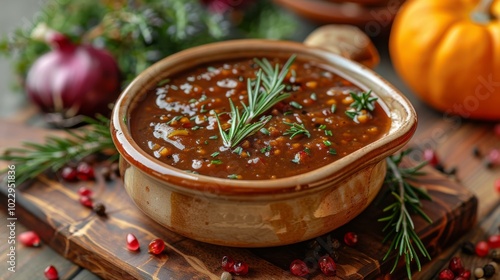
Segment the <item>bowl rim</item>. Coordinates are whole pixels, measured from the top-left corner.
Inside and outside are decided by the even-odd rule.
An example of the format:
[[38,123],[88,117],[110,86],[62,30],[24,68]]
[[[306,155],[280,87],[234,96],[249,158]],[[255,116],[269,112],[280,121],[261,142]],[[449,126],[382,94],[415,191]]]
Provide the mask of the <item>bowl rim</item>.
[[[112,114],[110,128],[113,141],[122,158],[154,179],[180,191],[222,194],[262,194],[294,192],[309,189],[316,189],[324,184],[325,180],[335,180],[340,182],[365,167],[381,160],[397,151],[407,143],[415,132],[417,124],[417,116],[413,107],[406,97],[376,73],[364,66],[341,56],[315,47],[311,47],[297,42],[260,39],[240,39],[213,43],[191,48],[166,57],[143,71],[129,84],[116,101]],[[161,162],[148,154],[139,147],[132,137],[128,126],[129,110],[134,102],[150,88],[146,85],[154,85],[166,77],[157,74],[169,72],[176,73],[208,62],[231,58],[256,56],[247,53],[259,53],[266,56],[269,52],[295,54],[299,57],[308,57],[317,59],[337,70],[345,78],[351,81],[364,90],[368,89],[366,84],[371,83],[378,88],[373,92],[379,97],[384,96],[383,103],[400,108],[399,114],[387,113],[392,122],[390,130],[381,138],[332,163],[305,173],[285,178],[256,180],[236,180],[189,173]],[[183,66],[188,62],[192,66]]]

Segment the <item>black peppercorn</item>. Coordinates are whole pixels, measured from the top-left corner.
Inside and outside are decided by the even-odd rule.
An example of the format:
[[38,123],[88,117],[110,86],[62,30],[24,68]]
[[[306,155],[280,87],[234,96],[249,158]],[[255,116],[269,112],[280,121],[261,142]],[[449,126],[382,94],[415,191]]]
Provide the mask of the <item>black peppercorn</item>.
[[475,157],[479,157],[483,156],[481,154],[481,152],[477,146],[476,145],[473,149],[473,154]]
[[494,266],[490,264],[486,264],[483,268],[484,272],[484,277],[487,278],[491,277],[495,274],[495,270]]
[[494,249],[490,251],[490,256],[494,262],[500,263],[500,248],[498,249]]
[[462,252],[468,255],[474,255],[475,253],[475,246],[472,242],[468,241],[464,241],[466,242],[462,243],[461,250],[462,248]]
[[100,203],[96,203],[93,208],[93,210],[97,215],[101,216],[105,216],[106,214],[106,209],[104,205],[105,204]]

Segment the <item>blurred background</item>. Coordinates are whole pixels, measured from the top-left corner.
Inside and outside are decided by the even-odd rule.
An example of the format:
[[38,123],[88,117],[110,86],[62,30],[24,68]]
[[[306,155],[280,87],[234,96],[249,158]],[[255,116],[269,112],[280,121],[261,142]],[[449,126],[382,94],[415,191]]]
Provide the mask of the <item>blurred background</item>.
[[[6,0],[3,4],[0,10],[0,33],[3,37],[6,34],[10,34],[17,28],[32,21],[32,19],[36,12],[39,11],[45,0]],[[15,74],[12,68],[12,61],[4,56],[0,56],[0,117],[7,117],[11,114],[20,106],[25,97],[24,93],[14,89],[15,85]]]

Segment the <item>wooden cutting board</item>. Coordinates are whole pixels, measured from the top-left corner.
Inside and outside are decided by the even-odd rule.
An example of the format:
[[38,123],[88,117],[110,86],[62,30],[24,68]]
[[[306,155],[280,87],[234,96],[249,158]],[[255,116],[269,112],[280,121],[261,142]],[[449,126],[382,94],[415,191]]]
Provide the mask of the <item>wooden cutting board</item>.
[[[107,181],[100,175],[92,182],[68,183],[45,177],[28,185],[18,186],[16,194],[16,215],[18,220],[39,233],[43,241],[65,257],[105,279],[220,279],[221,272],[220,260],[225,254],[247,262],[251,268],[248,276],[233,279],[304,279],[293,277],[287,269],[293,259],[312,259],[312,243],[327,244],[330,238],[341,239],[346,231],[355,231],[359,237],[359,244],[354,248],[343,246],[338,250],[338,275],[327,279],[403,279],[405,274],[402,262],[391,277],[387,276],[394,261],[394,256],[386,260],[382,260],[388,246],[383,243],[382,224],[376,221],[382,216],[381,209],[384,202],[382,191],[369,208],[347,225],[317,239],[282,247],[251,249],[230,248],[203,243],[188,239],[165,229],[148,218],[138,209],[127,195],[119,178],[114,177],[111,181]],[[432,202],[424,201],[424,210],[434,222],[429,224],[419,218],[415,218],[417,231],[432,256],[436,255],[461,236],[475,224],[477,211],[477,200],[472,193],[457,183],[428,168],[428,174],[418,183],[427,188],[433,198]],[[102,202],[106,207],[107,216],[102,217],[79,204],[77,191],[83,185],[93,190],[95,202]],[[147,252],[147,245],[154,237],[166,240],[167,247],[164,254],[155,257]],[[125,240],[127,233],[132,233],[140,240],[141,248],[138,253],[127,250]],[[324,279],[319,270],[313,270],[309,279]],[[6,200],[6,187],[1,187],[1,197]],[[12,127],[12,136],[19,129]],[[2,146],[11,144],[0,140]],[[2,207],[6,207],[7,203],[1,203]]]

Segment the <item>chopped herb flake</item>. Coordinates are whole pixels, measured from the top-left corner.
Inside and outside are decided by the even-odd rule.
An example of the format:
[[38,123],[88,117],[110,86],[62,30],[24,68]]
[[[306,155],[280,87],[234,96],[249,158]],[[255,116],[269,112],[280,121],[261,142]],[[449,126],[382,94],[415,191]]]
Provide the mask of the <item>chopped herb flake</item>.
[[322,130],[326,129],[326,125],[322,124],[324,125],[320,125],[318,128],[321,130]]
[[304,124],[292,123],[286,122],[284,121],[283,123],[290,126],[290,128],[282,134],[285,135],[291,135],[290,138],[291,139],[296,136],[300,134],[305,134],[309,139],[311,136],[310,132],[305,128]]
[[219,152],[215,152],[211,154],[211,157],[216,157],[221,153]]
[[301,104],[295,101],[291,101],[289,104],[293,107],[297,109],[302,109],[303,107]]
[[267,146],[263,148],[259,151],[262,153],[265,153],[270,151],[271,150],[271,146]]
[[329,150],[329,154],[334,155],[338,154],[337,153],[335,149],[331,148]]
[[316,93],[311,93],[310,98],[312,99],[310,100],[316,101],[317,100],[317,96]]
[[326,140],[323,141],[323,142],[325,146],[331,146],[332,144],[330,141]]
[[214,140],[218,139],[218,135],[213,135],[209,137],[210,140]]
[[336,109],[336,104],[332,104],[331,108],[331,112],[334,113],[335,113]]
[[157,85],[158,86],[162,86],[170,82],[170,79],[166,78],[168,79],[164,79],[158,82]]
[[269,130],[264,127],[260,129],[260,132],[266,135],[270,135],[270,134]]
[[190,129],[194,131],[203,128],[199,126],[194,126]]
[[244,150],[240,147],[236,147],[232,152],[236,154],[241,155],[241,154],[243,151]]
[[326,136],[332,136],[333,135],[331,130],[326,130],[324,131]]
[[211,163],[214,164],[218,165],[222,164],[222,161],[217,159],[213,160],[211,160]]
[[239,179],[239,175],[235,174],[231,174],[227,176],[229,179]]

